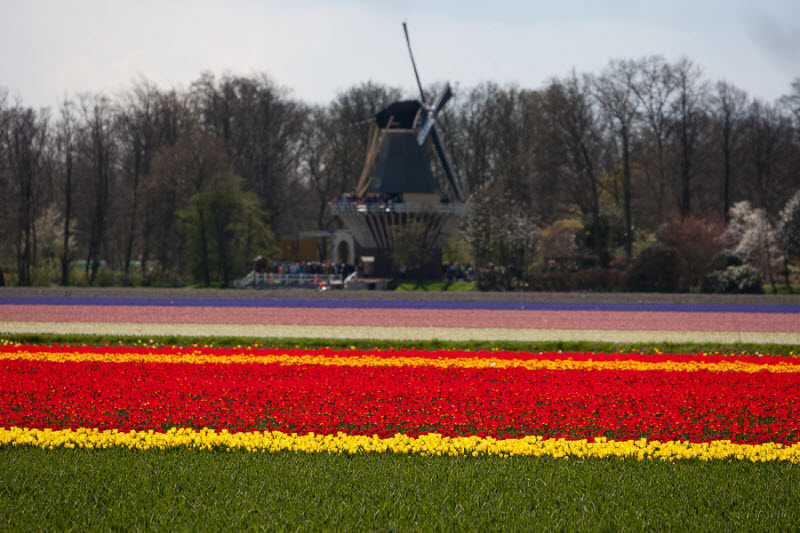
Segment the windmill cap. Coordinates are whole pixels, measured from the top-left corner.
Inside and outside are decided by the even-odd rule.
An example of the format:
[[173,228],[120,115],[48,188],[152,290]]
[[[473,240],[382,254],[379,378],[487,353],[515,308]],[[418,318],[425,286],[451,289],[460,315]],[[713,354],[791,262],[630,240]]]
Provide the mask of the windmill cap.
[[386,128],[391,117],[392,120],[392,126],[401,129],[413,129],[415,118],[422,105],[418,100],[406,100],[402,101],[394,102],[376,114],[375,121],[379,127]]

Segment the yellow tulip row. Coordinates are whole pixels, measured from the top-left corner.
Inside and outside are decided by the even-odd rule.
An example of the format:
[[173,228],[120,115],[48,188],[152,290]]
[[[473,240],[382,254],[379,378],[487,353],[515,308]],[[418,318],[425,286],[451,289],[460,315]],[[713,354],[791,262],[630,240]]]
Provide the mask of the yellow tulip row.
[[174,363],[189,364],[214,363],[218,364],[251,363],[291,365],[315,365],[361,367],[428,367],[451,368],[523,368],[531,370],[588,370],[683,371],[746,372],[800,373],[800,364],[785,362],[767,364],[737,360],[720,362],[686,361],[596,360],[574,360],[569,358],[537,359],[526,360],[485,357],[447,357],[437,358],[406,356],[383,357],[367,355],[338,356],[242,353],[219,355],[198,350],[169,353],[113,353],[70,351],[66,349],[58,352],[29,350],[0,353],[0,359],[21,359],[54,362]]
[[601,437],[590,440],[545,439],[539,436],[503,439],[476,436],[448,437],[435,433],[412,437],[400,434],[387,438],[343,434],[318,435],[313,433],[302,435],[272,431],[231,433],[225,430],[174,428],[164,432],[103,430],[84,428],[73,430],[30,429],[13,427],[9,429],[0,428],[0,446],[30,446],[47,449],[62,447],[95,449],[117,447],[140,450],[178,448],[188,449],[260,452],[293,452],[351,454],[380,453],[413,454],[424,456],[535,456],[561,458],[626,458],[638,460],[746,460],[754,462],[781,461],[800,463],[800,444],[784,445],[777,443],[751,444],[738,444],[723,440],[701,443],[678,441],[660,442],[643,439],[622,441],[609,440]]

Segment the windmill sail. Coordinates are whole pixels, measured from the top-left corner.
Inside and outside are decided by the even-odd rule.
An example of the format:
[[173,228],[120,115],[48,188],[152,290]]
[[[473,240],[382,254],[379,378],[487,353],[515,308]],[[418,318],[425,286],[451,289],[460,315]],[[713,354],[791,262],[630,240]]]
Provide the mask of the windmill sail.
[[403,22],[403,27],[407,44],[408,49],[418,87],[419,88],[421,101],[425,101],[425,96],[414,59],[413,54],[410,43],[406,22]]
[[437,100],[433,108],[426,110],[421,126],[417,135],[417,141],[420,146],[423,145],[434,125],[435,119],[439,112],[453,95],[449,82],[447,83],[442,93]]

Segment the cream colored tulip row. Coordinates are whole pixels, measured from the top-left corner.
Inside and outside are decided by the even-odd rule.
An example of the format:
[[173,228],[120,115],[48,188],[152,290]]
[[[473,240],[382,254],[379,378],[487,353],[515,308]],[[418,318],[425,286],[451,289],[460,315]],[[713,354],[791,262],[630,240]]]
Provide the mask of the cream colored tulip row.
[[672,331],[552,329],[474,328],[345,326],[188,324],[102,323],[83,322],[8,322],[0,324],[0,334],[92,334],[138,336],[236,337],[267,338],[379,339],[384,340],[501,341],[541,342],[550,341],[582,341],[636,343],[683,343],[688,342],[729,344],[734,343],[744,343],[800,345],[800,333],[789,332]]

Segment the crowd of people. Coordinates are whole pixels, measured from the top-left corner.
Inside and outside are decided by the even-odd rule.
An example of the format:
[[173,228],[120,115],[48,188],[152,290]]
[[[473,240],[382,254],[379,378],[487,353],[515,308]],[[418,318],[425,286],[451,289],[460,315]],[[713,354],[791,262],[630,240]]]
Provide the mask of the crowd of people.
[[[340,197],[334,198],[334,202],[340,205],[376,205],[380,207],[392,206],[394,204],[399,204],[403,203],[403,198],[401,194],[396,193],[392,194],[388,193],[378,193],[366,195],[360,198],[355,193],[343,193]],[[443,205],[449,203],[449,196],[443,195],[440,200]]]
[[456,263],[454,264],[448,264],[443,266],[444,276],[445,280],[450,281],[473,281],[475,272],[473,266],[468,264],[464,265]]
[[334,201],[339,204],[385,204],[390,205],[394,203],[402,203],[402,196],[399,194],[390,194],[386,193],[378,194],[369,194],[359,198],[355,193],[345,193],[341,196],[336,198]]
[[[337,262],[303,261],[277,261],[273,263],[271,268],[268,268],[265,260],[259,256],[256,260],[254,269],[256,273],[269,274],[271,279],[284,275],[299,276],[319,276],[319,278],[334,276],[344,280],[354,272],[358,272],[362,278],[365,274],[362,264],[355,265]],[[481,276],[481,272],[475,270],[471,264],[452,263],[442,265],[442,279],[449,281],[472,281]],[[405,277],[401,275],[401,279]]]

